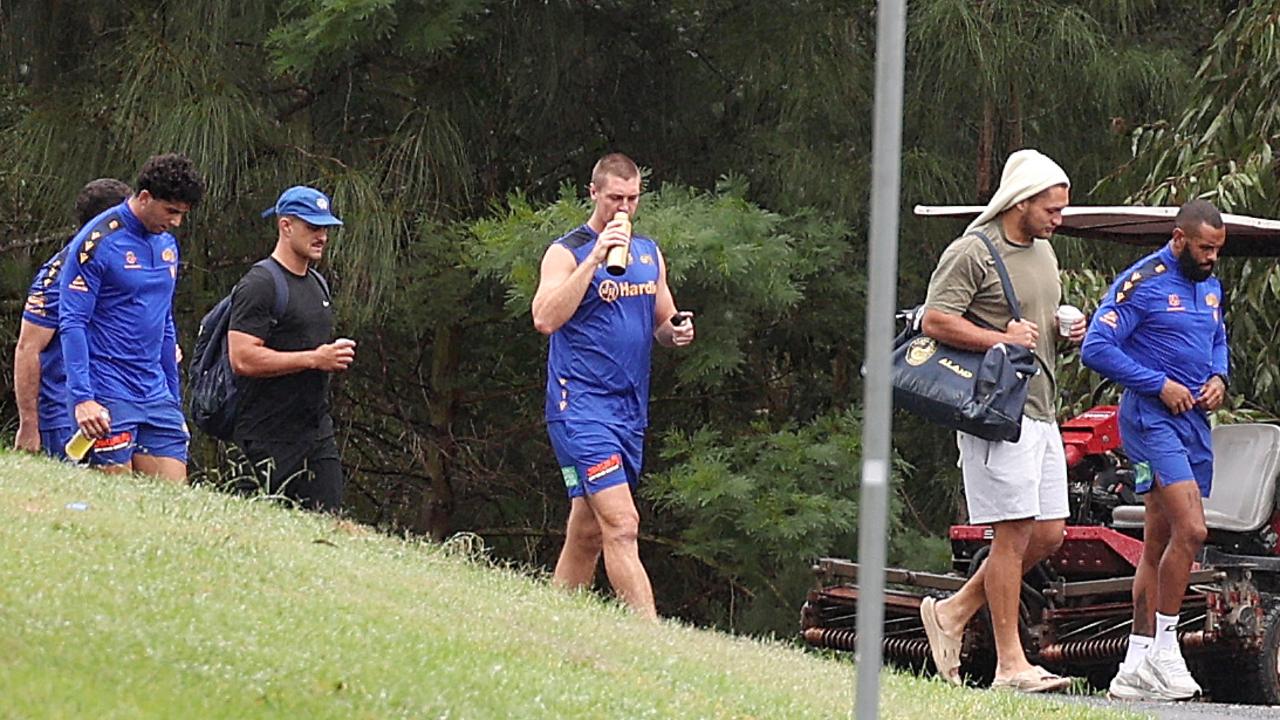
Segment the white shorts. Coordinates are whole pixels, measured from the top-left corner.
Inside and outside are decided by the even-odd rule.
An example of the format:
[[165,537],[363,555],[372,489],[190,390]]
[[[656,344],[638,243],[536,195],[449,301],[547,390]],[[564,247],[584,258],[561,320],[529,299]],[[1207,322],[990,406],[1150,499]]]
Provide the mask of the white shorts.
[[1066,465],[1061,436],[1056,423],[1036,420],[1023,415],[1020,440],[1016,443],[986,440],[963,432],[956,433],[970,523],[983,524],[1023,519],[1052,520],[1069,517]]

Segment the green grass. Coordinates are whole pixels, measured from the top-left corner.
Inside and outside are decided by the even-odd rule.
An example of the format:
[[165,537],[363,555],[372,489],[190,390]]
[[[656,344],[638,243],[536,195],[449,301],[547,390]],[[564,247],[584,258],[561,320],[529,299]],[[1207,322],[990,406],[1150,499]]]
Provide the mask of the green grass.
[[[0,717],[65,718],[848,718],[851,704],[852,665],[777,643],[763,643],[666,622],[654,627],[595,597],[558,594],[543,581],[479,563],[437,546],[389,537],[346,523],[198,489],[178,488],[145,479],[108,477],[0,451]],[[1094,708],[950,687],[936,681],[885,673],[881,714],[889,718],[1120,717]]]

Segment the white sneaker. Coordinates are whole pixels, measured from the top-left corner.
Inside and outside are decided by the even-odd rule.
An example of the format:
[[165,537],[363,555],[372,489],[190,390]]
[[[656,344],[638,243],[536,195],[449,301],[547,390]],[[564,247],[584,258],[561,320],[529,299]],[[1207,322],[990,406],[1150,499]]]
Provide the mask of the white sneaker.
[[1176,649],[1165,649],[1158,651],[1153,649],[1148,652],[1136,673],[1146,687],[1150,699],[1175,700],[1189,699],[1202,693],[1201,688],[1191,675],[1180,652]]
[[1151,691],[1142,680],[1136,669],[1132,671],[1127,672],[1120,668],[1108,687],[1108,696],[1113,699],[1125,701],[1139,701],[1151,698]]

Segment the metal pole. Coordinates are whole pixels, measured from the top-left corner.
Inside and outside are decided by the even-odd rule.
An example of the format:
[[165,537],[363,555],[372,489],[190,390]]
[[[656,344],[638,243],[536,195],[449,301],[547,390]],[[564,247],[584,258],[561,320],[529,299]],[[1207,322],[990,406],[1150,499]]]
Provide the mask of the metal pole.
[[857,613],[855,719],[872,720],[878,717],[879,677],[882,664],[883,609],[892,413],[890,362],[896,292],[906,0],[879,0],[868,263],[869,285],[866,325],[862,479],[859,510],[859,596]]

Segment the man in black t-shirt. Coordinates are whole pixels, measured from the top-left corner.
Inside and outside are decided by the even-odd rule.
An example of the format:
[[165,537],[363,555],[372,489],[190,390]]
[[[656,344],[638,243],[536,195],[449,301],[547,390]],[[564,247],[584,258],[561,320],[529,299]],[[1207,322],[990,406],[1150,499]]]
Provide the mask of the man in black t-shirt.
[[[255,265],[234,288],[228,338],[229,357],[234,372],[242,379],[233,439],[252,465],[257,481],[270,492],[290,498],[308,509],[337,511],[341,505],[344,481],[329,410],[328,393],[330,373],[345,371],[355,358],[355,343],[347,339],[333,340],[333,314],[327,285],[311,265],[319,261],[327,244],[329,228],[343,225],[331,212],[329,198],[316,189],[298,186],[286,190],[264,216],[275,215],[279,238],[269,261],[278,266]],[[280,276],[287,291],[287,302],[279,313],[277,302]]]

